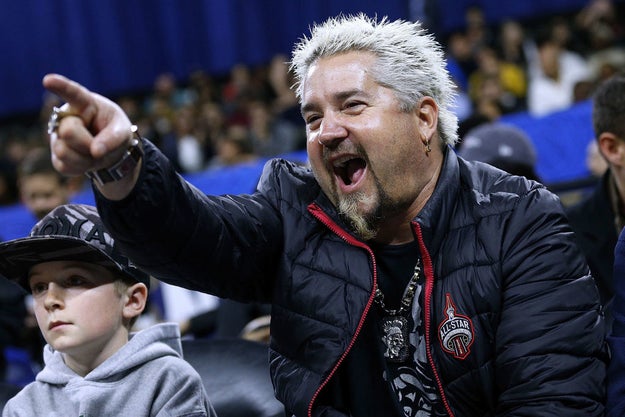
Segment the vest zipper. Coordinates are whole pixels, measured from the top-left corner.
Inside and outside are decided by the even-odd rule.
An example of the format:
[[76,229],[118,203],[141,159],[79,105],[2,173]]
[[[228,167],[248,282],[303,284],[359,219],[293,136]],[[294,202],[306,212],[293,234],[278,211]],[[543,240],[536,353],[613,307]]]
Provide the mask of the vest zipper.
[[373,266],[373,284],[371,293],[355,332],[346,349],[330,372],[328,376],[320,385],[313,395],[308,406],[307,416],[312,417],[312,410],[314,402],[322,390],[332,378],[343,361],[351,350],[362,328],[365,319],[372,305],[377,285],[377,267],[375,258],[372,250],[364,243],[356,239],[341,228],[331,219],[327,215],[317,204],[311,203],[308,207],[309,212],[318,220],[344,241],[349,244],[366,250],[370,255]]
[[426,355],[434,376],[441,399],[449,417],[454,417],[453,413],[445,394],[442,383],[434,362],[431,347],[431,313],[432,295],[434,284],[434,278],[432,261],[423,239],[419,223],[413,222],[413,226],[416,234],[423,260],[424,273],[426,278],[425,283],[424,308]]

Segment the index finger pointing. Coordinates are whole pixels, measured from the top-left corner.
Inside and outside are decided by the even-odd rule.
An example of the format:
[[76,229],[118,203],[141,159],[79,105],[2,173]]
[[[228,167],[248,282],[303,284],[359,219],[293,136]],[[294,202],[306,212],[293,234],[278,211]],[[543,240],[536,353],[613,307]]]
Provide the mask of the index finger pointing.
[[69,104],[73,112],[78,113],[86,126],[89,126],[95,114],[95,107],[91,93],[87,88],[72,80],[59,74],[48,74],[41,80],[44,87],[51,92],[57,95],[62,99]]

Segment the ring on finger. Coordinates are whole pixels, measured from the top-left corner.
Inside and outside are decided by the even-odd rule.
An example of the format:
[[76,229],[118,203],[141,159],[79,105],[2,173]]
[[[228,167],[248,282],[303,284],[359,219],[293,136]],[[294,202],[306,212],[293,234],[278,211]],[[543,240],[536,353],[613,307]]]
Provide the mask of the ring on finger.
[[54,106],[50,117],[48,123],[48,129],[47,131],[49,135],[56,134],[61,120],[65,117],[70,116],[79,116],[79,114],[68,110],[64,110],[63,107],[67,107],[65,104],[64,106],[58,107]]

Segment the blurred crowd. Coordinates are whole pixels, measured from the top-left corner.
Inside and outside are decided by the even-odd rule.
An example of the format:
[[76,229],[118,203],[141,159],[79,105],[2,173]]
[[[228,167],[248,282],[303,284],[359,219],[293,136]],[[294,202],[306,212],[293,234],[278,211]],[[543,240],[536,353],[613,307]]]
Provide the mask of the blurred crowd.
[[[568,15],[558,15],[529,20],[506,20],[493,25],[487,24],[483,10],[474,6],[466,10],[464,27],[446,35],[441,39],[458,93],[455,111],[460,121],[459,137],[471,139],[458,144],[458,153],[470,159],[482,160],[510,171],[520,172],[530,178],[539,179],[531,166],[519,168],[518,162],[535,162],[536,156],[529,140],[521,132],[478,129],[509,113],[526,112],[539,117],[563,110],[578,102],[589,99],[597,85],[618,72],[625,71],[625,2],[590,0],[586,7]],[[197,70],[181,81],[169,73],[159,74],[149,91],[121,95],[114,98],[138,127],[140,134],[158,145],[183,174],[240,164],[305,149],[305,132],[296,97],[290,87],[293,82],[285,55],[278,54],[269,62],[261,66],[235,65],[228,74],[218,76]],[[70,200],[70,195],[85,186],[83,178],[68,179],[60,176],[52,167],[47,142],[47,121],[53,107],[62,104],[56,96],[45,96],[39,114],[0,123],[0,205],[24,203],[38,220],[53,208]],[[155,283],[147,313],[138,324],[140,328],[165,319],[179,322],[183,335],[202,337],[208,334],[230,336],[245,335],[254,340],[266,341],[268,336],[268,306],[246,306],[205,295],[199,301],[197,293]],[[29,347],[29,358],[41,363],[40,353],[43,342],[21,293],[4,290],[0,305],[10,306],[12,313],[6,316],[26,319],[3,325],[13,331],[0,345],[7,345],[19,340],[19,345]],[[589,170],[599,178],[607,166],[593,142],[587,151]],[[503,160],[493,149],[497,139],[497,149],[512,150],[516,158]],[[194,306],[188,312],[171,306]],[[24,310],[15,315],[15,305]],[[4,359],[0,354],[0,371]]]
[[505,114],[524,111],[538,117],[566,109],[577,102],[589,99],[596,85],[625,68],[625,9],[622,3],[605,0],[590,0],[587,6],[581,10],[567,15],[557,15],[524,21],[509,19],[492,26],[486,24],[484,11],[478,7],[469,7],[465,14],[465,27],[448,35],[445,41],[448,60],[448,67],[458,86],[459,97],[457,112],[461,120],[460,137],[469,129],[487,120],[493,121]]
[[[587,6],[573,13],[523,20],[508,20],[488,25],[483,10],[475,5],[465,11],[465,23],[462,28],[440,37],[448,58],[448,69],[457,84],[458,94],[455,111],[461,121],[459,135],[462,139],[469,130],[483,123],[495,121],[504,114],[524,112],[539,116],[566,109],[574,103],[590,98],[596,84],[625,68],[625,3],[607,0],[590,0]],[[217,76],[197,70],[181,81],[169,73],[159,74],[150,91],[121,95],[115,99],[137,125],[141,134],[155,142],[183,173],[191,173],[283,154],[305,148],[305,134],[296,97],[290,88],[292,81],[287,62],[289,57],[278,53],[269,63],[257,66],[241,64],[234,66],[228,74]],[[52,107],[61,104],[55,96],[46,96],[38,116],[5,121],[0,129],[0,205],[13,204],[21,201],[18,175],[20,165],[33,150],[47,146],[46,125]]]
[[[196,71],[183,81],[178,80],[170,73],[162,73],[154,81],[151,91],[120,95],[114,98],[137,126],[141,135],[150,139],[174,162],[179,172],[186,174],[246,162],[305,149],[305,133],[295,95],[290,88],[292,83],[286,55],[276,54],[268,64],[255,67],[242,64],[234,66],[226,76],[213,76],[202,71]],[[53,107],[62,104],[56,96],[46,95],[39,115],[27,120],[8,121],[0,129],[0,205],[13,204],[21,200],[19,193],[19,167],[31,152],[47,147],[47,121]],[[80,189],[80,184],[74,184],[75,189]]]

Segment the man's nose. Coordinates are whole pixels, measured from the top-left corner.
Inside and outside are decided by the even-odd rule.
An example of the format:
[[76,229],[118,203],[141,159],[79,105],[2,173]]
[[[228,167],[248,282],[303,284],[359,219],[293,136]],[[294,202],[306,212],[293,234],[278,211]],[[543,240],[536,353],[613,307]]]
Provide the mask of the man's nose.
[[322,146],[329,147],[334,147],[348,136],[348,131],[342,122],[342,119],[333,114],[329,113],[324,116],[324,117],[321,123],[317,140]]

